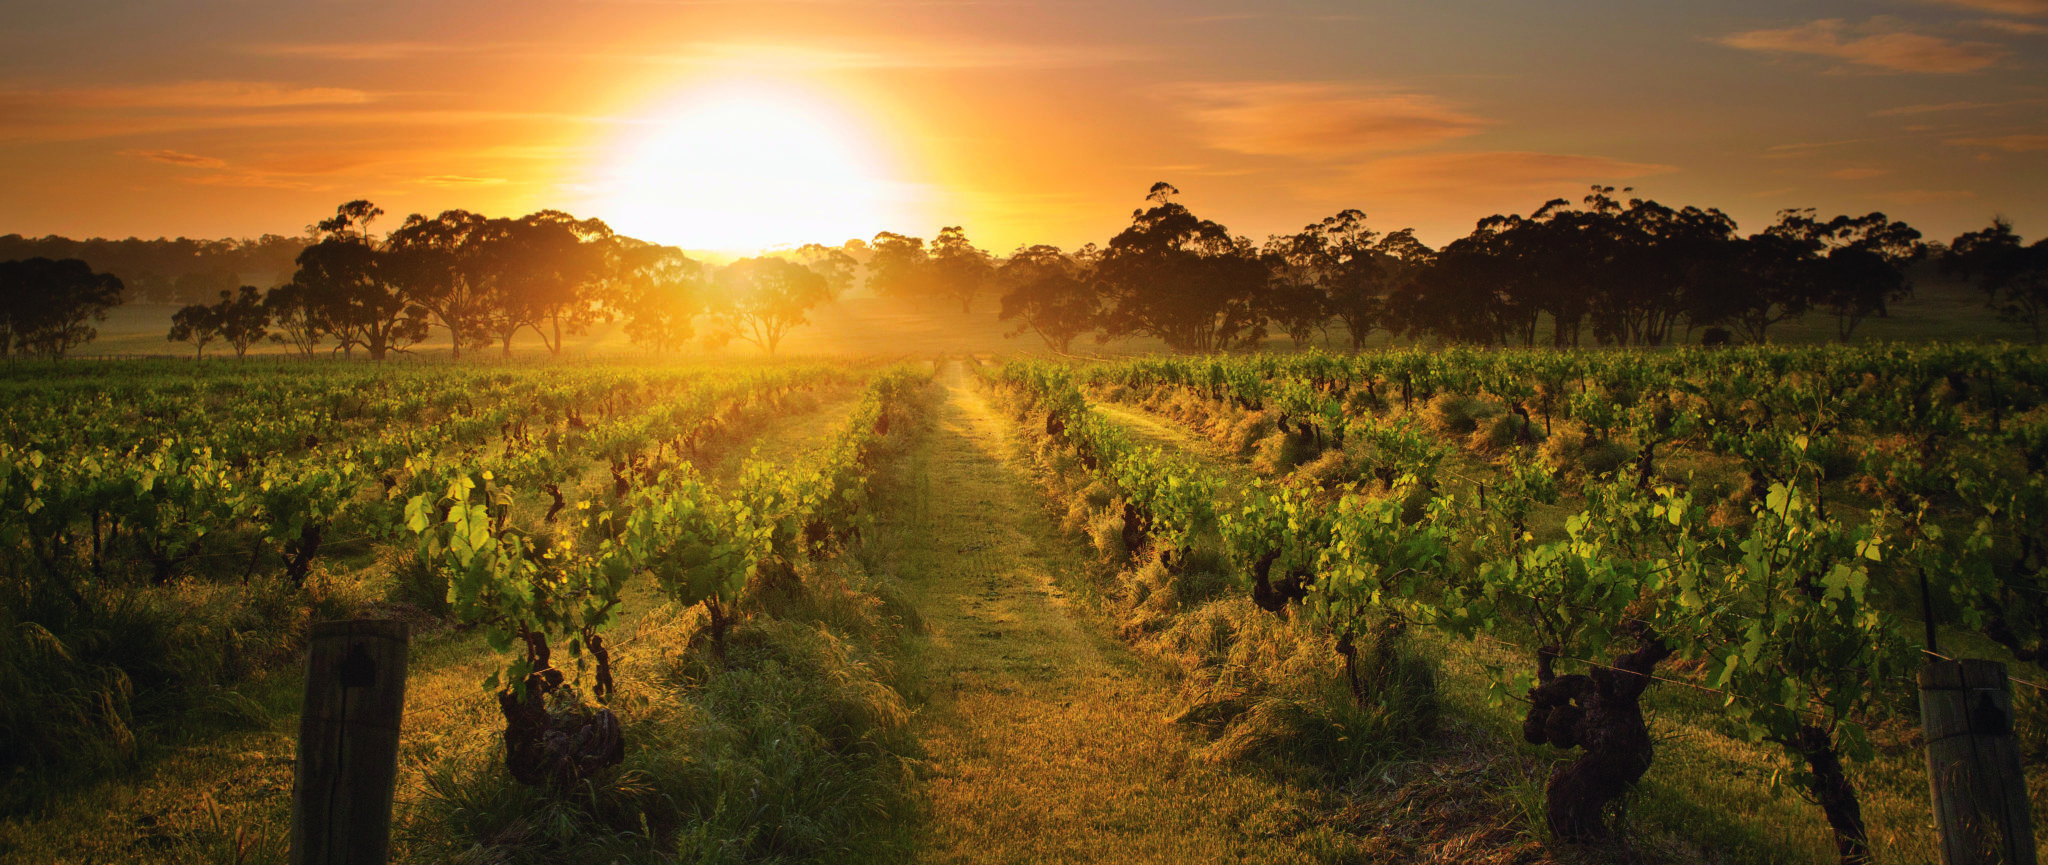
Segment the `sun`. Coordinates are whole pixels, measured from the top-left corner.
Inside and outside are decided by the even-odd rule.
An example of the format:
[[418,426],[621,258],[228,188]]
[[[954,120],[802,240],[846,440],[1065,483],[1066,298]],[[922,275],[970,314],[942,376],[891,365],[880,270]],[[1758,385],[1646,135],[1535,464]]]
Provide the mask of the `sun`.
[[850,238],[866,238],[901,223],[906,185],[892,179],[875,145],[857,120],[815,95],[789,88],[757,84],[722,84],[696,89],[654,108],[622,134],[601,165],[591,211],[620,233],[685,248],[740,253],[811,242],[835,244]]

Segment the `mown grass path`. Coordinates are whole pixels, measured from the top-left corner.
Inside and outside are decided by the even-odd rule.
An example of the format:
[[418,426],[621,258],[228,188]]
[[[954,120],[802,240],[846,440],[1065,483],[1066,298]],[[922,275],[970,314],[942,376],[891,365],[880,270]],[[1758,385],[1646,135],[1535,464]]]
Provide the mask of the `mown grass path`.
[[1190,758],[1197,741],[1166,721],[1174,688],[1169,676],[1108,635],[1106,626],[1068,598],[1086,563],[1080,541],[1061,536],[1014,456],[1010,424],[982,399],[955,363],[940,376],[946,396],[923,454],[933,502],[926,526],[909,533],[898,553],[900,574],[932,631],[923,658],[930,696],[920,715],[919,732],[929,763],[927,820],[919,846],[923,862],[1303,862],[1319,860],[1298,794],[1249,773],[1231,772]]

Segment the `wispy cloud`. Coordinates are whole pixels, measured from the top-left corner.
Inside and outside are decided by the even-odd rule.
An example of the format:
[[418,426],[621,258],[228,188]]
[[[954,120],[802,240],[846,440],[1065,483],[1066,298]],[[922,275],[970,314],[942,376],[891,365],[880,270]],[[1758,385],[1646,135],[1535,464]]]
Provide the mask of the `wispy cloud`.
[[381,42],[304,43],[266,43],[247,46],[243,49],[246,53],[262,56],[361,61],[389,61],[434,54],[488,52],[505,46],[489,44],[470,44],[446,42],[387,41]]
[[1954,146],[1983,148],[2013,153],[2048,151],[2048,134],[2012,134],[2010,135],[1983,137],[1969,137],[1950,139],[1944,143]]
[[270,82],[234,81],[189,81],[146,85],[35,90],[15,89],[0,90],[0,106],[19,107],[96,108],[167,110],[223,109],[252,109],[365,104],[375,100],[371,93],[349,88],[297,86]]
[[1915,205],[1972,199],[1977,195],[1971,190],[1936,190],[1914,189],[1888,192],[1877,196],[1883,201],[1904,205]]
[[1870,139],[1845,139],[1841,140],[1818,142],[1798,142],[1769,146],[1765,151],[1762,157],[1772,159],[1790,159],[1811,156],[1823,151],[1854,144],[1863,143]]
[[1840,19],[1823,19],[1788,28],[1756,30],[1729,35],[1718,40],[1720,44],[1744,50],[1783,54],[1803,54],[1840,59],[1859,66],[1896,72],[1940,74],[1956,74],[1979,71],[1996,63],[2009,53],[2002,47],[1988,43],[1962,42],[1898,29],[1885,29],[1889,24],[1877,22],[1857,28]]
[[190,178],[185,181],[193,185],[224,187],[272,189],[295,191],[319,191],[336,188],[333,184],[299,177],[261,172],[234,172]]
[[2048,0],[1931,0],[1937,4],[2008,15],[2033,16],[2048,16]]
[[261,129],[304,130],[346,128],[359,132],[365,130],[443,129],[488,123],[597,124],[612,122],[612,118],[558,113],[444,109],[397,110],[347,110],[340,108],[259,111],[223,111],[167,114],[148,112],[104,112],[81,115],[70,113],[30,115],[0,127],[0,141],[68,141],[232,129]]
[[1851,167],[1828,172],[1826,176],[1832,179],[1850,181],[1867,179],[1889,175],[1893,172],[1888,169],[1861,167]]
[[227,163],[222,159],[192,154],[174,150],[161,149],[159,150],[123,150],[119,155],[127,156],[172,165],[197,168],[218,168],[225,167]]
[[1519,151],[1439,153],[1397,156],[1373,160],[1358,167],[1355,177],[1376,190],[1407,194],[1451,192],[1470,195],[1509,192],[1533,192],[1550,195],[1569,190],[1572,184],[1629,180],[1676,171],[1675,166],[1625,161],[1608,157]]
[[436,175],[420,178],[418,182],[425,185],[440,187],[457,187],[495,185],[506,183],[506,178],[463,176],[465,175]]
[[1978,22],[1982,26],[2014,35],[2027,36],[2037,36],[2048,35],[2048,25],[2002,19],[1989,19]]
[[1450,106],[1431,95],[1391,91],[1358,84],[1302,82],[1224,82],[1174,85],[1161,91],[1180,105],[1201,128],[1203,143],[1219,149],[1251,154],[1328,159],[1368,153],[1406,150],[1472,135],[1488,124],[1485,120]]
[[697,42],[662,53],[631,55],[603,52],[595,56],[660,64],[712,66],[723,69],[786,71],[795,70],[1033,68],[1080,68],[1150,60],[1157,56],[1152,51],[1131,46],[981,42],[910,42],[858,48],[773,43]]
[[1921,104],[1896,107],[1872,112],[1872,117],[1905,116],[1941,112],[1983,110],[2011,107],[2048,104],[2048,99],[2021,99],[1995,102],[1961,101],[1933,104]]

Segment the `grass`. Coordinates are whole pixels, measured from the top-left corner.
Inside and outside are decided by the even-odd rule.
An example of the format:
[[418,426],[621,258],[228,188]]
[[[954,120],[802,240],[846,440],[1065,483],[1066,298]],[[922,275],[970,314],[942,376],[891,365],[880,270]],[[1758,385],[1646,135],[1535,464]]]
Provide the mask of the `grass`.
[[925,815],[918,828],[919,862],[1295,862],[1368,861],[1360,840],[1324,822],[1319,794],[1252,766],[1204,757],[1210,741],[1199,728],[1169,720],[1180,710],[1183,673],[1171,660],[1118,641],[1115,597],[1081,538],[1060,533],[1028,474],[1012,425],[954,372],[950,400],[913,477],[925,477],[934,493],[929,513],[883,527],[902,540],[889,564],[931,626],[919,655],[930,696],[918,705],[918,734],[927,754]]

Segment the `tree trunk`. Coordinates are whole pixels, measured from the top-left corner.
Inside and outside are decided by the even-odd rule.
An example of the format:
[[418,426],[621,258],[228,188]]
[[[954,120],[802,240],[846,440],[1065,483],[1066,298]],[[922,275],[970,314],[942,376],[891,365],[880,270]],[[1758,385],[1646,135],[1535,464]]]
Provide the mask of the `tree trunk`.
[[1844,865],[1864,865],[1872,860],[1859,800],[1827,731],[1814,725],[1802,725],[1792,738],[1781,743],[1800,755],[1807,763],[1810,775],[1807,781],[1809,791],[1820,806],[1833,832],[1840,861]]

